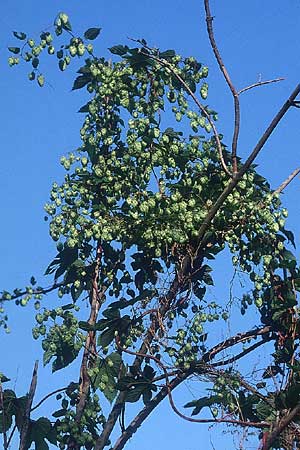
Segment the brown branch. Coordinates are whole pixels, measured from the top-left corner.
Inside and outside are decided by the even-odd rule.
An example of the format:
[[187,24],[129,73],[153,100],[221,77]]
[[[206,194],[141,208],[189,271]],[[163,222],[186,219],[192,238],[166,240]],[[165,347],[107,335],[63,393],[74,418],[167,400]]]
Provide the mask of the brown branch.
[[[80,370],[78,401],[76,407],[75,421],[79,423],[85,410],[86,402],[89,394],[91,382],[90,378],[88,374],[88,369],[93,366],[95,359],[95,343],[96,331],[93,330],[88,332],[86,339]],[[99,275],[102,253],[102,248],[100,243],[98,241],[96,258],[90,294],[90,315],[87,323],[93,327],[96,323],[100,306],[101,297],[98,291],[98,285]],[[68,445],[68,450],[79,450],[80,446],[71,435]]]
[[226,416],[218,419],[196,419],[185,415],[179,411],[174,402],[172,395],[172,390],[190,376],[192,372],[190,371],[182,372],[170,382],[169,379],[169,375],[163,363],[157,358],[149,354],[140,355],[140,352],[134,352],[120,346],[120,343],[118,337],[116,339],[117,345],[123,351],[129,354],[139,356],[146,357],[153,360],[156,364],[160,366],[164,372],[164,376],[167,384],[161,390],[141,411],[133,420],[116,442],[112,450],[122,450],[127,442],[153,410],[164,398],[168,396],[171,407],[176,414],[185,420],[195,423],[225,423],[262,429],[270,426],[267,422],[255,422],[232,419],[228,419]]
[[[110,412],[107,420],[100,435],[97,439],[94,450],[102,450],[107,444],[108,440],[122,410],[125,400],[125,392],[120,392],[116,399],[113,407]],[[176,276],[171,285],[167,294],[161,297],[159,301],[160,305],[158,314],[162,319],[169,309],[172,302],[176,296],[182,284],[185,280],[185,278],[180,276]],[[154,339],[155,333],[159,327],[159,321],[155,320],[151,324],[148,330],[145,338],[133,363],[133,366],[137,369],[139,368],[151,343]]]
[[181,374],[170,382],[168,388],[165,385],[156,396],[141,410],[126,428],[126,429],[120,436],[111,450],[119,450],[123,449],[126,443],[133,435],[152,412],[158,405],[163,400],[168,396],[168,390],[172,390],[185,380],[188,376],[185,374]]
[[256,343],[244,350],[238,354],[231,357],[226,360],[219,361],[211,364],[212,367],[215,367],[227,365],[237,361],[246,355],[250,353],[273,338],[269,337],[268,338],[260,341]]
[[201,226],[199,230],[198,241],[199,241],[198,250],[200,249],[203,243],[203,238],[213,219],[221,207],[228,196],[234,189],[238,183],[249,168],[280,121],[284,116],[291,106],[294,106],[294,101],[300,91],[300,84],[298,84],[290,96],[280,109],[267,128],[244,164],[235,177],[231,180],[227,186],[220,195],[208,213]]
[[254,88],[269,84],[285,80],[285,78],[281,77],[273,79],[270,80],[262,81],[261,81],[254,83],[244,88],[239,91],[238,92],[239,96],[242,93]]
[[0,383],[0,410],[2,410],[2,426],[3,442],[4,450],[7,450],[8,448],[8,444],[6,426],[5,414],[4,403],[4,399],[2,385],[1,380]]
[[35,410],[45,401],[53,395],[54,395],[60,392],[64,391],[69,387],[63,387],[65,388],[60,388],[48,394],[44,397],[33,407],[32,406],[31,412]]
[[13,437],[15,430],[16,432],[17,426],[16,424],[15,424],[12,430],[8,439],[8,445],[7,443],[8,447],[7,448],[11,447],[10,446],[11,441]]
[[208,121],[212,128],[215,139],[221,164],[225,172],[228,176],[233,177],[225,162],[223,155],[223,151],[221,142],[215,125],[209,114],[206,109],[201,103],[187,84],[177,72],[176,72],[171,64],[165,60],[157,57],[151,54],[141,51],[142,54],[156,61],[160,64],[167,68],[177,80],[181,83],[184,88],[192,98],[195,103],[201,111]]
[[[35,289],[33,287],[32,294],[32,295],[45,294],[49,293],[58,288],[65,285],[66,283],[64,282],[55,283],[54,284],[50,286],[45,288],[39,287]],[[27,290],[22,290],[24,291],[20,291],[15,294],[12,294],[10,298],[8,299],[5,298],[5,296],[1,298],[1,301],[8,301],[17,299],[27,294],[28,294]]]
[[278,425],[276,425],[270,433],[266,435],[266,437],[262,450],[270,450],[272,447],[272,445],[276,439],[288,426],[293,420],[300,412],[300,406],[299,404],[293,408],[290,412],[289,414],[282,418]]
[[38,361],[36,361],[34,367],[31,383],[29,392],[28,394],[23,417],[23,422],[21,426],[20,433],[20,441],[19,450],[26,450],[27,448],[27,444],[28,434],[30,422],[30,415],[32,404],[36,390],[37,382]]
[[238,172],[237,163],[237,147],[239,134],[240,124],[240,111],[239,96],[237,91],[234,86],[220,54],[218,47],[215,40],[213,28],[212,24],[213,20],[210,10],[209,0],[204,0],[204,3],[206,15],[207,30],[211,46],[220,69],[231,92],[233,97],[234,103],[234,129],[232,143],[232,158],[233,176]]
[[300,172],[300,168],[298,168],[294,170],[286,180],[282,182],[282,183],[274,192],[274,194],[278,194],[282,192]]
[[212,360],[217,354],[226,349],[244,341],[248,339],[257,337],[258,336],[262,336],[271,332],[272,330],[270,326],[265,327],[252,330],[242,333],[240,333],[221,342],[216,345],[203,355],[202,361],[206,363]]

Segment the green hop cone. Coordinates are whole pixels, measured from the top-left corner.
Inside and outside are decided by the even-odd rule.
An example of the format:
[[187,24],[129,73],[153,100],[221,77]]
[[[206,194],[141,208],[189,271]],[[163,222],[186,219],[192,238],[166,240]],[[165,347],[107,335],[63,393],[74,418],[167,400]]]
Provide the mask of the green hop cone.
[[44,83],[45,79],[44,81],[44,77],[43,75],[39,75],[37,78],[38,85],[41,87],[43,87]]

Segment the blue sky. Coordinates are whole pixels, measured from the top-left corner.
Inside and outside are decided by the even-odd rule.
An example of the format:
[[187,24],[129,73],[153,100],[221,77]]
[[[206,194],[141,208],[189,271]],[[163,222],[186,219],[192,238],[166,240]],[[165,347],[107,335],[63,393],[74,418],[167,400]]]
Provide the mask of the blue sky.
[[[186,56],[193,55],[210,68],[209,83],[210,88],[208,100],[211,107],[219,112],[219,131],[223,133],[225,142],[230,144],[232,129],[232,100],[214,60],[207,38],[202,1],[154,0],[100,1],[88,0],[84,2],[20,0],[2,0],[1,5],[0,32],[0,78],[2,139],[0,173],[0,202],[1,206],[0,239],[0,252],[2,259],[0,289],[9,289],[26,285],[31,275],[40,276],[55,252],[55,247],[48,236],[47,224],[43,220],[43,205],[48,199],[49,189],[53,181],[62,179],[63,172],[58,162],[60,157],[80,145],[79,132],[81,117],[76,112],[86,99],[84,93],[70,92],[76,68],[76,63],[64,74],[58,71],[55,60],[44,59],[44,68],[49,84],[42,89],[27,80],[28,67],[8,68],[6,47],[15,44],[10,31],[26,31],[34,37],[50,25],[59,11],[68,12],[75,31],[79,33],[91,26],[99,26],[103,29],[95,47],[98,54],[108,55],[107,48],[120,43],[126,43],[127,37],[145,38],[149,44],[163,49],[172,48]],[[299,36],[300,14],[300,3],[295,0],[284,2],[246,0],[240,1],[211,1],[216,38],[226,65],[237,88],[242,88],[257,81],[259,77],[266,79],[285,77],[285,81],[256,89],[241,95],[242,122],[239,152],[244,157],[249,153],[276,112],[300,80]],[[170,441],[174,450],[198,450],[210,435],[217,448],[221,438],[215,428],[207,434],[201,426],[186,423],[174,416],[166,403],[156,412],[128,446],[129,450],[140,448],[147,450],[153,447],[153,432],[158,440],[157,448],[170,447]],[[31,339],[30,324],[32,312],[30,307],[25,309],[9,308],[11,333],[8,337],[1,331],[0,350],[5,366],[0,369],[13,379],[20,394],[25,390],[30,379],[34,359],[40,355],[39,344]],[[300,111],[295,108],[290,110],[265,147],[258,159],[259,171],[268,178],[275,189],[300,163]],[[284,202],[290,212],[288,224],[294,230],[298,243],[300,208],[299,198],[300,182],[298,177],[284,194]],[[38,395],[43,395],[43,382],[58,387],[64,385],[63,373],[55,374],[52,381],[48,371],[41,371]],[[225,440],[227,448],[232,448],[229,438]]]

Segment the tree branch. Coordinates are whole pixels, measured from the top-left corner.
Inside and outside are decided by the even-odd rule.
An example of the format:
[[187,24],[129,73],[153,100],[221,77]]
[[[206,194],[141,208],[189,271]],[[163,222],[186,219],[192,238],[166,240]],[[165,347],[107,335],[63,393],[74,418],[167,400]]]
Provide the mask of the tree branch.
[[[126,393],[120,392],[110,413],[101,433],[96,442],[94,450],[102,450],[106,446],[111,433],[122,410],[125,400]],[[155,333],[159,326],[159,322],[155,319],[151,324],[148,330],[144,341],[136,355],[133,365],[137,370],[139,368],[147,352],[149,346],[153,340]],[[169,309],[170,305],[176,296],[184,279],[184,277],[180,283],[178,277],[176,276],[172,283],[167,294],[159,299],[160,308],[159,309],[159,315],[163,318]]]
[[226,349],[244,341],[248,339],[253,338],[258,336],[262,336],[271,332],[272,330],[270,326],[265,327],[252,330],[242,333],[240,333],[221,342],[216,345],[203,355],[202,361],[206,363],[212,360],[217,354]]
[[263,445],[263,446],[262,450],[270,450],[272,447],[272,445],[276,439],[288,426],[293,420],[300,412],[300,406],[299,404],[293,408],[290,412],[290,413],[285,416],[273,429],[273,431],[268,434]]
[[38,361],[36,361],[34,367],[31,383],[29,392],[27,398],[24,414],[23,418],[23,422],[21,426],[20,435],[20,441],[19,450],[27,450],[27,443],[28,435],[30,420],[30,415],[32,404],[36,390],[37,382]]
[[213,28],[212,24],[213,20],[210,10],[209,0],[204,0],[204,3],[206,15],[207,30],[211,46],[220,69],[231,92],[233,97],[234,103],[234,129],[232,143],[232,158],[233,176],[238,172],[237,163],[237,147],[239,134],[240,124],[240,111],[239,96],[237,91],[234,86],[220,54],[218,47],[215,40]]
[[[88,331],[80,369],[80,375],[78,401],[76,407],[75,422],[80,423],[86,404],[89,393],[91,381],[88,372],[88,368],[93,364],[96,352],[95,349],[95,341],[96,331]],[[99,273],[102,254],[102,247],[99,241],[97,247],[97,251],[95,265],[92,280],[92,285],[90,293],[90,315],[88,321],[88,325],[94,326],[97,320],[100,304],[100,298],[98,288]],[[80,446],[71,435],[68,445],[68,450],[79,450]]]
[[272,339],[270,336],[268,339],[260,340],[262,341],[257,342],[251,346],[244,350],[238,354],[231,357],[226,360],[219,361],[211,364],[212,367],[222,366],[230,364],[234,362],[235,362],[262,345]]
[[260,81],[252,84],[244,88],[239,91],[238,92],[239,96],[242,93],[254,88],[269,84],[285,80],[285,78],[281,77],[278,78],[264,81]]
[[294,170],[286,180],[282,182],[282,183],[274,192],[274,194],[278,194],[282,192],[287,186],[287,185],[291,183],[291,182],[300,172],[300,168],[298,168]]
[[66,387],[62,388],[60,388],[48,394],[44,397],[33,407],[32,406],[31,412],[35,410],[45,401],[50,397],[53,395],[66,390],[68,388]]

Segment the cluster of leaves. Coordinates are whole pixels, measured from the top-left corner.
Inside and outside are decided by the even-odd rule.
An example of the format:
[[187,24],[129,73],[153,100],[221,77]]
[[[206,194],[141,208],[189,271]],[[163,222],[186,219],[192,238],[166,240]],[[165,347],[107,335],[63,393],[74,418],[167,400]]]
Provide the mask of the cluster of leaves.
[[[218,115],[207,104],[199,111],[190,96],[190,91],[206,101],[208,93],[208,69],[193,57],[183,58],[171,50],[150,49],[142,39],[135,48],[119,45],[109,49],[117,61],[94,56],[91,44],[84,42],[96,38],[101,29],[93,28],[86,31],[84,38],[72,38],[56,52],[60,69],[64,71],[72,56],[90,53],[74,82],[73,90],[85,88],[90,98],[80,110],[84,117],[80,133],[82,142],[79,149],[61,158],[61,163],[67,172],[63,184],[54,183],[45,209],[50,220],[50,235],[56,243],[58,253],[45,272],[54,277],[51,289],[36,288],[34,279],[26,291],[4,292],[1,301],[14,300],[24,306],[32,297],[36,297],[37,324],[33,331],[34,338],[42,337],[45,365],[53,359],[52,371],[59,370],[74,362],[87,341],[95,345],[86,364],[89,387],[83,411],[79,412],[81,389],[76,384],[67,392],[60,409],[52,415],[57,418],[55,428],[60,448],[92,448],[105,422],[98,394],[112,402],[118,393],[125,393],[125,402],[138,402],[141,398],[146,406],[157,389],[153,358],[176,370],[197,372],[208,349],[213,344],[208,331],[212,323],[229,319],[225,303],[208,302],[207,286],[213,286],[212,268],[206,263],[227,248],[232,252],[233,267],[243,272],[254,285],[241,301],[242,315],[253,302],[261,315],[262,323],[271,327],[269,338],[275,341],[274,365],[278,375],[283,364],[296,364],[295,347],[299,326],[294,314],[300,275],[293,254],[286,249],[285,241],[295,242],[292,233],[284,229],[287,212],[264,178],[257,173],[254,166],[250,168],[216,214],[199,247],[199,230],[211,208],[230,182],[221,165],[216,136],[210,134]],[[240,387],[238,373],[225,372],[224,377],[211,377],[214,394],[187,404],[196,416],[206,406],[210,406],[213,418],[224,410],[231,416],[253,421],[272,421],[270,410],[263,408],[261,398]],[[50,55],[55,53],[52,34],[42,32],[40,44],[36,44],[23,33],[13,33],[18,40],[26,41],[23,48],[10,47],[10,51],[32,65],[31,80],[38,73],[39,55],[45,47]],[[85,320],[81,306],[89,302],[94,307],[95,284],[97,309],[105,303],[100,319],[95,315]],[[55,22],[55,34],[72,33],[67,15],[61,12]],[[57,290],[60,306],[51,310],[43,306],[46,292]],[[230,156],[225,145],[221,144],[223,155],[230,167]],[[136,352],[140,348],[152,357],[141,358]],[[266,398],[275,405],[274,392],[270,391]],[[39,85],[45,84],[41,74],[37,78]],[[15,58],[10,58],[9,65],[16,64]],[[43,436],[52,442],[49,434]],[[135,356],[133,363],[129,355]]]
[[19,64],[20,58],[26,62],[31,63],[32,69],[27,75],[30,81],[36,80],[39,86],[43,88],[45,81],[45,76],[39,71],[40,63],[40,58],[43,50],[47,50],[48,55],[55,55],[58,61],[59,70],[64,71],[70,63],[72,58],[76,56],[80,57],[86,53],[93,54],[93,45],[89,41],[96,39],[102,29],[98,28],[89,28],[84,34],[83,38],[74,36],[72,32],[72,27],[66,13],[59,13],[54,21],[55,33],[57,37],[65,31],[71,36],[69,43],[61,45],[57,51],[53,43],[54,37],[48,30],[41,33],[38,40],[28,37],[26,33],[14,31],[13,34],[15,38],[23,42],[22,47],[16,46],[7,47],[12,55],[8,59],[8,63],[11,67]]

